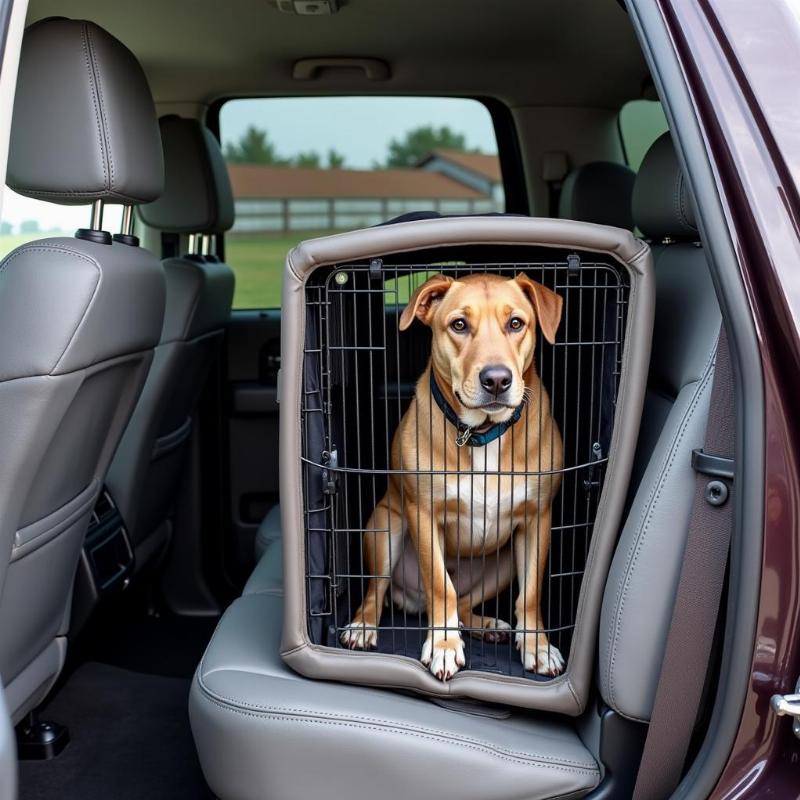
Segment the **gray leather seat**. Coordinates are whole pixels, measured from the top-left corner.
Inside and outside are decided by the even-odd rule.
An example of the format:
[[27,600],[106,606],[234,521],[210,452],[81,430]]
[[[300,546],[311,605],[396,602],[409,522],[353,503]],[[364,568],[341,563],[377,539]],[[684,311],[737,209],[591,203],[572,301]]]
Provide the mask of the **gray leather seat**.
[[282,597],[274,594],[254,594],[241,597],[227,610],[198,669],[190,703],[191,722],[203,769],[212,790],[223,800],[251,798],[287,800],[318,795],[365,800],[369,798],[432,797],[456,800],[579,797],[597,784],[600,776],[598,765],[571,726],[520,712],[453,704],[448,707],[395,693],[303,679],[284,665],[279,655]]
[[281,539],[281,524],[280,505],[275,505],[267,513],[258,528],[254,542],[255,556],[257,562],[259,562],[267,548],[273,541]]
[[[19,247],[0,263],[0,541],[0,671],[12,717],[16,721],[44,697],[64,663],[72,586],[85,532],[108,466],[143,385],[162,326],[165,297],[163,269],[152,253],[95,230],[81,230],[73,237],[43,239]],[[131,205],[152,200],[162,190],[163,174],[161,147],[153,101],[141,67],[125,46],[92,23],[52,18],[29,27],[23,40],[10,143],[8,183],[18,193],[66,205],[109,202]]]
[[[187,455],[196,403],[229,321],[234,288],[233,271],[214,257],[195,254],[164,260],[167,296],[163,330],[145,386],[110,468],[107,482],[133,540],[137,571],[162,549],[169,536],[169,517]],[[228,175],[218,143],[206,128],[195,120],[171,116],[160,119],[165,161],[165,190],[156,201],[138,209],[143,221],[156,229],[182,234],[213,235],[231,228],[234,218],[232,194]]]
[[559,217],[618,227],[633,230],[632,196],[636,173],[626,166],[612,162],[599,161],[585,164],[572,170],[564,180],[559,200]]
[[[241,598],[226,611],[198,668],[190,695],[190,718],[202,766],[210,786],[222,800],[276,800],[337,792],[351,800],[379,797],[529,798],[582,797],[601,780],[597,741],[589,734],[594,707],[587,710],[580,738],[573,721],[522,711],[508,711],[470,704],[458,708],[415,697],[371,689],[308,680],[286,669],[278,655],[281,624],[282,582],[274,567],[281,540],[271,539]],[[702,446],[713,358],[720,317],[702,249],[692,244],[697,237],[685,185],[668,138],[654,144],[637,179],[634,207],[637,225],[657,242],[669,238],[674,244],[656,244],[658,282],[656,336],[639,457],[639,484],[620,541],[605,594],[600,633],[600,689],[604,700],[622,715],[641,721],[649,720],[694,492],[690,450]]]
[[283,594],[283,546],[281,537],[268,542],[260,558],[257,562],[243,590],[243,594],[268,593],[274,593]]
[[695,488],[695,474],[691,467],[691,450],[703,447],[712,383],[714,359],[721,318],[704,251],[700,248],[691,202],[669,135],[665,133],[650,149],[640,169],[632,198],[636,225],[653,243],[656,277],[656,313],[650,372],[634,473],[639,484],[613,560],[602,608],[599,645],[601,690],[607,703],[625,717],[646,722],[650,717],[677,586]]

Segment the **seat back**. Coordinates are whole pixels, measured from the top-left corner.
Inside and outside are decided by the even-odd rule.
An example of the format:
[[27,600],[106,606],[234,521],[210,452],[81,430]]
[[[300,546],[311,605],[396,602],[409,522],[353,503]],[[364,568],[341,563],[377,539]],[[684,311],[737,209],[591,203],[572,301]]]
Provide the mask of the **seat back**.
[[564,180],[559,199],[559,217],[600,224],[611,225],[629,230],[633,230],[632,197],[636,173],[626,166],[613,162],[598,161],[585,164],[571,171]]
[[[168,520],[185,462],[195,406],[218,349],[230,315],[234,286],[233,270],[213,256],[194,252],[179,258],[166,259],[163,264],[166,277],[167,299],[163,330],[144,390],[109,471],[108,485],[132,537],[138,571],[163,549],[169,534]],[[232,227],[234,216],[231,186],[219,145],[210,132],[195,120],[167,115],[160,122],[165,161],[165,186],[160,198],[138,210],[144,222],[155,229],[189,235],[199,252],[201,242]]]
[[[141,390],[162,325],[165,297],[163,270],[155,257],[128,239],[116,241],[98,225],[67,237],[40,240],[18,247],[0,263],[0,496],[0,632],[0,672],[14,721],[41,701],[63,665],[73,580],[89,519],[117,443]],[[8,184],[18,193],[63,204],[95,203],[95,221],[99,223],[103,200],[131,205],[153,199],[162,188],[163,166],[154,105],[143,72],[130,51],[94,23],[50,18],[27,29],[22,47],[9,153]]]
[[606,702],[619,713],[633,720],[649,721],[673,607],[695,491],[695,476],[691,466],[691,451],[703,445],[710,398],[715,350],[721,318],[703,247],[699,245],[690,196],[668,133],[654,143],[641,167],[633,192],[633,210],[636,226],[653,241],[656,279],[656,312],[650,370],[633,478],[636,492],[615,553],[603,601],[599,642],[601,692]]

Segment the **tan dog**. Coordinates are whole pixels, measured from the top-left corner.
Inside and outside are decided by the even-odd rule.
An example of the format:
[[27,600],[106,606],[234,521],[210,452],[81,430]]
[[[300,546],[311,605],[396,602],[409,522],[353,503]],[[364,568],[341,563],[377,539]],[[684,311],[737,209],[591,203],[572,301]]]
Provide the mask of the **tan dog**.
[[[536,373],[534,355],[537,322],[547,340],[553,344],[562,313],[562,297],[522,274],[513,279],[480,273],[456,280],[437,274],[415,290],[399,321],[403,331],[417,318],[432,328],[432,356],[393,438],[391,456],[392,473],[387,492],[371,514],[363,540],[366,566],[371,577],[362,604],[340,638],[345,646],[362,649],[376,646],[379,620],[392,574],[393,601],[412,612],[425,603],[430,629],[420,657],[434,675],[445,681],[466,664],[460,624],[490,642],[509,636],[510,624],[474,613],[476,605],[504,591],[517,575],[520,589],[515,605],[516,641],[525,669],[554,676],[563,670],[563,658],[546,636],[540,608],[540,593],[550,542],[552,501],[559,488],[563,449],[560,434],[551,416],[549,398]],[[497,436],[480,447],[473,442]],[[543,474],[511,476],[511,472]]]

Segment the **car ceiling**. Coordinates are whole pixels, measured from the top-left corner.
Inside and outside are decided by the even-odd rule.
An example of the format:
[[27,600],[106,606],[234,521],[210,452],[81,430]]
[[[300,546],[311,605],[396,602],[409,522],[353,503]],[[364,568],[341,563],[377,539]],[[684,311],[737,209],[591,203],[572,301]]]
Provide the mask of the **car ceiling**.
[[[615,0],[349,0],[332,16],[298,16],[278,11],[274,0],[143,0],[123,3],[106,0],[30,0],[28,22],[51,16],[91,19],[122,40],[141,59],[158,103],[209,103],[221,97],[256,95],[344,94],[416,94],[485,96],[499,98],[511,106],[571,106],[618,108],[626,101],[640,97],[649,74],[626,14]],[[343,69],[306,82],[292,79],[292,67],[299,58],[322,57],[373,57],[389,62],[391,77],[385,81],[370,81],[358,72]]]

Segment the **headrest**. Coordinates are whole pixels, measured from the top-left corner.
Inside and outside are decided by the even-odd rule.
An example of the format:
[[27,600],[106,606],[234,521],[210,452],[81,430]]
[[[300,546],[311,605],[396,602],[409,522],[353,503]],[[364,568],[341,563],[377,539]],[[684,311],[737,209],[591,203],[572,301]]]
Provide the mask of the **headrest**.
[[682,171],[669,133],[665,133],[655,141],[646,154],[639,171],[633,190],[633,214],[635,224],[646,237],[656,240],[667,238],[697,241],[698,234],[693,203],[688,185]]
[[18,193],[63,204],[87,204],[99,199],[126,204],[149,202],[159,195],[163,182],[163,158],[153,100],[142,68],[131,52],[121,43],[92,22],[50,17],[27,28],[22,45],[11,132],[7,184]]
[[218,142],[207,128],[196,120],[171,115],[161,118],[160,125],[165,161],[165,180],[164,191],[156,201],[140,208],[140,216],[147,225],[174,233],[221,233],[232,227],[234,220],[234,207],[229,175]]
[[563,183],[559,204],[559,214],[561,218],[615,226],[629,230],[633,228],[631,204],[635,173],[626,166],[611,162],[602,162],[598,161],[586,164],[570,172]]

